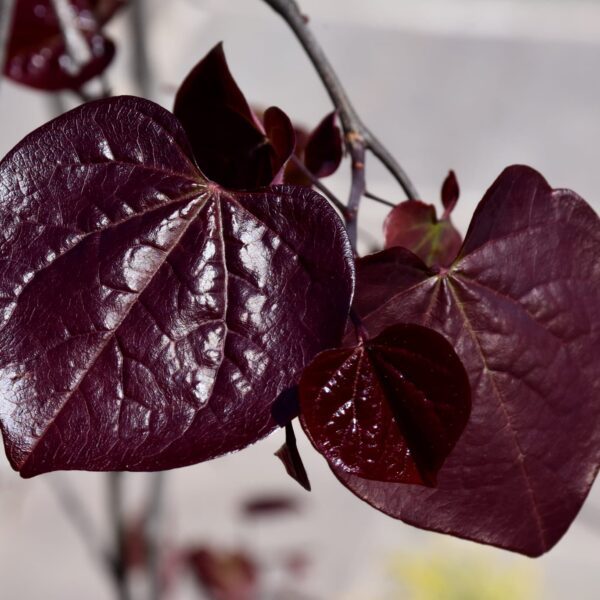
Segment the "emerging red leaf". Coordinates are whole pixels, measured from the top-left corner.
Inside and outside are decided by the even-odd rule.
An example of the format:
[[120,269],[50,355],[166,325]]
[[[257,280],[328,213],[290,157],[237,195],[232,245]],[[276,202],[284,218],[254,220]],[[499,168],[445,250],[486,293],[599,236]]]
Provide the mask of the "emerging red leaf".
[[339,218],[322,197],[308,189],[280,186],[257,193],[230,193],[205,179],[195,165],[184,133],[174,116],[153,103],[129,96],[82,105],[30,134],[0,164],[1,200],[0,288],[2,324],[0,332],[0,417],[7,453],[13,467],[26,477],[57,469],[120,470],[160,470],[202,461],[244,447],[276,428],[270,406],[281,392],[293,386],[306,363],[318,352],[339,343],[353,289],[353,260],[347,236]]
[[469,381],[462,365],[449,343],[435,331],[416,325],[399,324],[388,328],[375,338],[348,348],[324,351],[305,369],[300,384],[301,420],[304,428],[315,447],[339,470],[372,480],[434,485],[437,473],[465,427],[470,409]]
[[415,254],[429,266],[438,265],[446,267],[454,261],[462,243],[462,237],[450,222],[450,215],[457,202],[459,195],[459,188],[454,172],[450,171],[442,187],[442,200],[445,210],[442,218],[438,220],[434,206],[417,200],[408,200],[397,205],[388,215],[384,223],[385,248],[400,246],[407,248]]
[[[338,477],[358,496],[385,512],[411,524],[536,556],[550,549],[566,531],[579,510],[599,469],[600,455],[600,221],[592,209],[570,190],[552,190],[540,175],[528,167],[516,166],[504,171],[485,196],[476,210],[459,257],[448,270],[431,271],[414,257],[406,261],[406,251],[394,248],[359,261],[356,307],[368,332],[373,336],[398,320],[423,324],[439,331],[453,344],[468,373],[473,393],[473,411],[463,436],[439,473],[437,489],[368,481],[334,467]],[[375,289],[370,284],[375,280],[381,281]]]
[[337,118],[336,112],[333,112],[326,116],[311,134],[307,142],[305,150],[305,162],[306,166],[316,177],[321,178],[326,177],[334,173],[340,165],[343,155],[342,135],[339,127],[336,122]]
[[17,0],[7,52],[5,74],[14,81],[35,88],[52,91],[63,89],[78,89],[86,82],[102,73],[111,62],[115,53],[115,45],[103,35],[100,29],[125,2],[121,0],[71,0],[70,4],[77,18],[77,24],[81,33],[83,45],[87,48],[88,57],[84,63],[79,65],[74,62],[68,51],[54,7],[51,0]]
[[451,170],[448,174],[442,185],[441,196],[442,204],[445,210],[444,213],[443,218],[448,218],[458,202],[460,191],[459,185],[455,173]]
[[254,189],[281,181],[281,172],[294,150],[295,140],[294,129],[286,115],[280,110],[274,107],[265,111],[265,128],[253,112],[229,71],[222,45],[218,44],[189,74],[177,93],[173,112],[183,125],[190,141],[195,158],[202,172],[211,180],[229,189]]

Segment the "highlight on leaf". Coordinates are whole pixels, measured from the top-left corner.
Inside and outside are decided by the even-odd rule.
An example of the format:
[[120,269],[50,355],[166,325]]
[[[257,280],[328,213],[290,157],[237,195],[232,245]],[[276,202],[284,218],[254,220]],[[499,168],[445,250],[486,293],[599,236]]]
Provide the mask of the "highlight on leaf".
[[255,193],[227,191],[204,177],[195,164],[184,130],[172,114],[153,103],[138,98],[122,97],[88,103],[37,129],[0,162],[2,241],[0,245],[2,327],[0,334],[0,422],[9,461],[25,477],[58,469],[115,470],[161,470],[198,462],[245,447],[271,432],[277,425],[270,410],[276,398],[296,383],[303,368],[318,352],[341,342],[354,282],[353,258],[346,232],[337,214],[322,197],[306,188],[274,186]]
[[222,44],[217,44],[190,72],[178,90],[174,106],[174,113],[186,130],[196,162],[206,177],[226,188],[251,190],[283,181],[282,173],[295,148],[295,134],[293,126],[284,112],[275,107],[266,110],[263,123],[259,120],[236,83],[228,67]]
[[355,307],[368,334],[374,337],[399,320],[434,328],[453,345],[471,381],[473,412],[462,437],[439,473],[436,490],[368,480],[332,464],[335,473],[350,490],[380,510],[410,524],[538,557],[555,545],[575,518],[596,476],[600,461],[600,220],[587,203],[570,190],[553,190],[538,172],[520,165],[507,168],[488,190],[474,214],[459,257],[446,272],[432,270],[403,248],[392,248],[358,261]]
[[336,470],[377,481],[420,484],[434,487],[437,474],[465,427],[470,411],[470,389],[467,374],[452,347],[441,335],[430,329],[413,324],[396,324],[386,329],[376,337],[349,347],[324,351],[304,370],[300,383],[301,422],[311,441]]
[[415,254],[429,266],[438,265],[442,267],[448,267],[456,257],[462,243],[462,238],[451,222],[450,215],[458,200],[459,194],[459,188],[454,172],[450,171],[442,187],[442,202],[445,209],[442,217],[438,219],[435,207],[418,200],[410,200],[402,202],[392,209],[384,223],[385,248],[389,248],[398,246],[407,248]]

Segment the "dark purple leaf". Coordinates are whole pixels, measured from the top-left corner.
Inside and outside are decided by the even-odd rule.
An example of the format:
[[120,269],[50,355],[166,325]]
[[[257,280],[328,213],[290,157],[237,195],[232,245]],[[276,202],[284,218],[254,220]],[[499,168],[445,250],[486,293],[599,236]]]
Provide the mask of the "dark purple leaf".
[[435,485],[437,473],[465,427],[470,412],[470,395],[469,382],[463,366],[448,342],[435,331],[417,325],[398,324],[388,328],[374,339],[343,349],[327,350],[318,355],[304,371],[300,383],[301,423],[316,449],[338,470],[372,480]]
[[334,173],[340,165],[343,154],[342,134],[339,127],[336,122],[337,118],[336,112],[333,112],[326,116],[311,134],[306,145],[305,152],[305,162],[306,166],[316,177],[321,178],[326,177]]
[[441,196],[442,203],[445,210],[443,218],[448,218],[458,202],[460,191],[459,185],[455,173],[451,170],[448,174],[442,185]]
[[280,459],[289,476],[296,480],[306,491],[311,491],[311,485],[308,476],[298,449],[292,422],[285,425],[286,439],[283,445],[275,452],[275,456]]
[[125,2],[118,0],[72,0],[71,4],[77,16],[77,24],[89,49],[89,59],[82,65],[76,65],[69,55],[56,13],[50,0],[17,0],[7,52],[7,58],[4,71],[7,76],[18,83],[43,90],[78,89],[86,82],[102,73],[111,62],[115,53],[115,45],[103,35],[100,28]]
[[[366,329],[373,336],[399,320],[433,327],[451,341],[468,372],[473,394],[473,411],[463,436],[441,470],[436,490],[391,483],[376,483],[336,470],[338,477],[360,497],[386,513],[419,527],[443,532],[535,556],[549,550],[565,533],[581,506],[596,475],[600,461],[600,224],[597,214],[579,197],[569,190],[552,190],[538,172],[518,165],[503,172],[477,208],[458,259],[449,269],[435,273],[422,264],[420,278],[415,257],[403,262],[403,252],[393,248],[358,262],[357,306]],[[383,277],[388,285],[372,289],[371,282]]]
[[280,186],[258,193],[231,193],[206,180],[195,166],[183,129],[170,113],[150,102],[129,96],[85,104],[28,135],[0,164],[1,205],[0,286],[2,325],[0,332],[0,417],[10,463],[26,477],[57,469],[118,470],[160,470],[202,461],[246,446],[275,429],[270,406],[282,391],[294,385],[303,367],[319,351],[337,344],[344,326],[353,285],[352,255],[343,225],[325,200],[309,189]]
[[271,184],[278,178],[283,167],[293,152],[295,137],[292,125],[283,112],[275,108],[268,109],[265,114],[266,128],[254,113],[231,75],[225,57],[222,44],[218,44],[189,74],[177,93],[174,109],[175,114],[182,124],[189,138],[196,161],[207,178],[229,189],[254,189]]
[[284,182],[284,171],[287,162],[294,152],[295,146],[295,131],[291,122],[285,113],[277,107],[269,107],[264,114],[264,126],[267,139],[268,139],[271,151],[271,166],[273,175],[272,182],[278,184]]

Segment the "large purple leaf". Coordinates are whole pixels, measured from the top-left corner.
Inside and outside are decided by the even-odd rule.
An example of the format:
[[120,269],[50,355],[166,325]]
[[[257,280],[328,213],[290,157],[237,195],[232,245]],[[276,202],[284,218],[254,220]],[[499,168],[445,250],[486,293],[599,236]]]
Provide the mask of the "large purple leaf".
[[551,548],[565,532],[579,510],[596,475],[600,461],[600,225],[597,215],[580,197],[568,190],[552,190],[541,176],[529,167],[515,166],[503,172],[477,208],[459,257],[448,270],[431,271],[403,249],[393,248],[358,262],[357,305],[365,327],[373,336],[392,322],[405,321],[427,325],[439,331],[453,344],[469,375],[473,394],[473,411],[467,428],[439,474],[435,491],[408,485],[371,482],[336,470],[338,477],[359,496],[381,510],[414,525],[537,556]]
[[222,44],[218,44],[192,69],[178,90],[175,101],[174,112],[186,131],[196,160],[202,171],[208,178],[229,189],[253,189],[280,181],[282,169],[294,151],[295,137],[293,126],[285,114],[279,109],[272,107],[265,112],[263,125],[252,110],[229,71]]
[[7,52],[5,74],[16,82],[32,87],[45,90],[78,89],[86,82],[102,73],[112,60],[115,53],[115,45],[101,33],[100,28],[125,2],[121,0],[71,0],[71,5],[77,16],[77,24],[90,52],[87,61],[81,65],[75,65],[69,56],[59,22],[51,0],[17,0]]
[[434,485],[439,470],[465,427],[470,411],[470,388],[466,372],[451,346],[441,335],[430,329],[413,324],[396,324],[369,341],[359,340],[355,346],[323,351],[304,371],[300,382],[301,422],[313,444],[337,470],[373,480]]
[[297,376],[314,354],[339,342],[353,288],[352,254],[342,223],[323,198],[307,189],[281,186],[254,193],[231,193],[206,180],[195,165],[183,130],[172,115],[155,104],[137,98],[124,97],[85,104],[31,133],[0,164],[0,315],[0,416],[9,462],[25,477],[56,469],[139,470],[164,469],[198,462],[249,445],[275,428],[270,406],[278,395],[296,382]]

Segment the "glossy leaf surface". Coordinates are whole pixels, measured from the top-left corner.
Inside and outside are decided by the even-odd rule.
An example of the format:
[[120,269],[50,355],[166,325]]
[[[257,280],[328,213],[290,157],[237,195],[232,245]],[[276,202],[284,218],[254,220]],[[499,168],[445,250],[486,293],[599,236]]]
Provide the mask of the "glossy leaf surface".
[[307,142],[305,149],[305,165],[316,177],[321,178],[326,177],[334,173],[338,168],[341,162],[343,155],[342,133],[337,123],[337,116],[336,112],[332,112],[323,119],[311,134]]
[[120,470],[156,470],[191,464],[244,447],[275,429],[270,407],[277,396],[294,384],[304,365],[318,352],[339,342],[353,288],[353,263],[347,237],[339,218],[324,199],[307,189],[279,186],[257,193],[231,193],[206,180],[195,166],[183,129],[172,115],[155,104],[137,98],[123,97],[85,104],[31,133],[0,164],[1,275],[0,384],[0,415],[7,453],[13,466],[25,477],[56,469]]
[[17,0],[7,52],[5,74],[14,81],[35,88],[51,91],[66,89],[78,89],[86,82],[102,73],[111,62],[115,53],[115,47],[112,41],[103,35],[100,28],[126,2],[118,0],[72,0],[70,3],[77,17],[77,24],[88,50],[87,60],[81,65],[76,65],[70,56],[51,0]]
[[469,382],[463,366],[448,342],[433,330],[413,324],[399,324],[388,328],[375,338],[347,348],[324,351],[304,370],[300,384],[301,419],[304,429],[315,446],[337,470],[374,480],[434,485],[437,473],[465,427],[470,409],[470,395]]
[[371,482],[336,469],[337,476],[360,497],[386,513],[419,527],[443,532],[535,556],[549,550],[565,532],[579,510],[596,475],[600,461],[600,223],[597,215],[580,197],[568,190],[552,190],[538,172],[520,165],[506,169],[488,191],[476,211],[458,258],[448,271],[433,272],[402,249],[394,248],[358,261],[357,309],[372,336],[399,320],[423,324],[439,331],[453,344],[468,373],[472,389],[473,412],[464,433],[439,474],[436,490],[398,484]]
[[174,113],[183,125],[190,141],[195,158],[203,173],[211,180],[229,189],[255,189],[281,180],[281,172],[294,150],[295,138],[293,126],[283,112],[275,107],[265,111],[265,126],[261,123],[250,107],[229,71],[222,45],[218,44],[189,74],[178,91],[175,102]]

